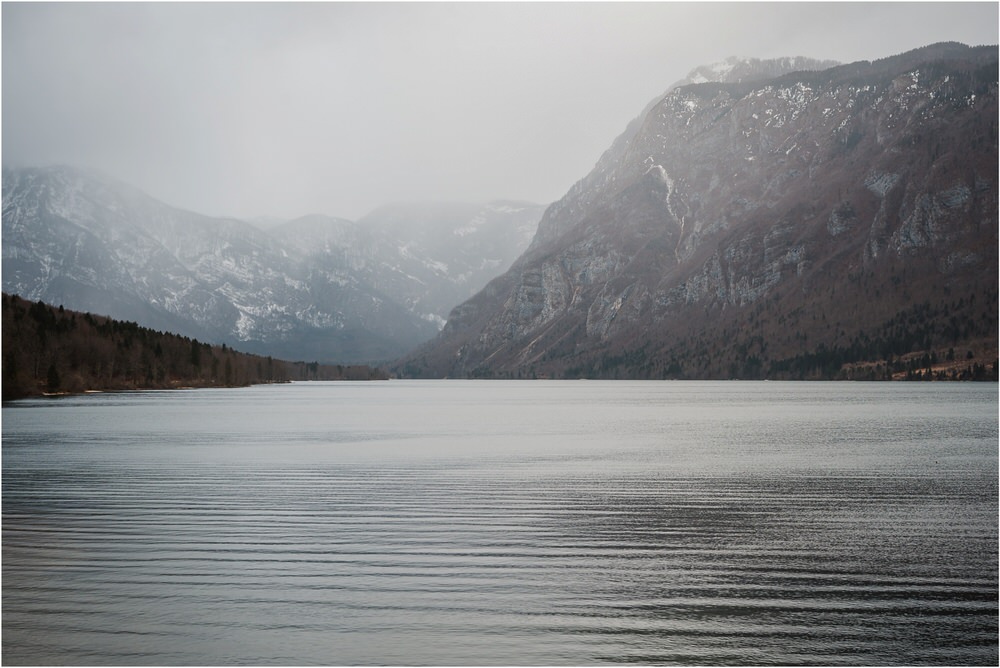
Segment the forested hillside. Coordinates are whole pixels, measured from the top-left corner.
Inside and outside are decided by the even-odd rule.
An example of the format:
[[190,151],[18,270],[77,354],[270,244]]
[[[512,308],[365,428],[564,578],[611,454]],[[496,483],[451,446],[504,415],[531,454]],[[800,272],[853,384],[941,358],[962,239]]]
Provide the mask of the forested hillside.
[[32,302],[4,293],[2,299],[2,392],[4,400],[51,393],[73,393],[95,390],[163,389],[185,387],[228,387],[299,380],[366,380],[387,378],[383,372],[363,365],[348,366],[286,361],[238,352],[224,345],[215,346],[190,338],[141,327],[135,323],[71,311],[39,302]]

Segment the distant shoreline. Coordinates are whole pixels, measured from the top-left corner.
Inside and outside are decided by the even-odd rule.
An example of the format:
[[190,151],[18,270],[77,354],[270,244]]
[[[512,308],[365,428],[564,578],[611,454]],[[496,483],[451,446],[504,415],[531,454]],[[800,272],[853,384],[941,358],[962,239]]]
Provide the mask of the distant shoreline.
[[383,381],[391,379],[387,376],[367,379],[300,380],[267,381],[240,385],[222,385],[216,384],[194,385],[156,386],[120,387],[98,389],[92,388],[80,391],[38,392],[40,393],[2,399],[4,404],[29,399],[55,399],[97,394],[122,394],[144,392],[169,392],[187,390],[220,389],[240,389],[270,385],[287,385],[295,383],[330,382],[356,382]]

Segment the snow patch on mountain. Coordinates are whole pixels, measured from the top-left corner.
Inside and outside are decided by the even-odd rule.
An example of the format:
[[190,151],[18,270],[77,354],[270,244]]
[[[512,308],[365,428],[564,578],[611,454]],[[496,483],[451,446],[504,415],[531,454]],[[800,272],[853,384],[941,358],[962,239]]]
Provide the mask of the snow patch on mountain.
[[450,309],[509,265],[527,245],[543,209],[538,205],[516,204],[404,207],[393,209],[391,222],[366,224],[318,215],[267,225],[266,232],[242,221],[207,217],[169,207],[124,184],[90,171],[58,167],[3,171],[3,288],[32,300],[39,299],[213,342],[240,341],[251,351],[324,361],[365,362],[394,357],[436,333]]

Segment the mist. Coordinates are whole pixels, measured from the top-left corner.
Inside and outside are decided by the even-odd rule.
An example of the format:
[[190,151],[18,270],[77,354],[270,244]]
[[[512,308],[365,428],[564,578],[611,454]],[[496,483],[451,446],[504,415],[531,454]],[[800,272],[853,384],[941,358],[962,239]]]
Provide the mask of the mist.
[[997,43],[997,3],[525,3],[100,3],[4,3],[3,8],[3,162],[7,167],[65,163],[99,169],[173,205],[211,215],[296,217],[312,212],[357,219],[383,203],[412,200],[485,201],[502,197],[546,204],[561,197],[593,164],[644,105],[694,68],[735,55],[762,58],[797,55],[844,62],[877,59],[934,42],[953,40],[970,44]]

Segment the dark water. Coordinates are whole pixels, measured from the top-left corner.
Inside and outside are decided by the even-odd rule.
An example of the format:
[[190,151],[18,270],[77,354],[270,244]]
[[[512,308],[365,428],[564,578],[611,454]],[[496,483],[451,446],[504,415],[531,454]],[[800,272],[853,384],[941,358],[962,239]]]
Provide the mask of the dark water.
[[302,384],[244,389],[122,394],[21,402],[3,407],[2,661],[6,664],[293,664],[576,665],[593,663],[724,664],[996,665],[998,661],[998,397],[996,384],[911,384],[393,381],[361,384]]

